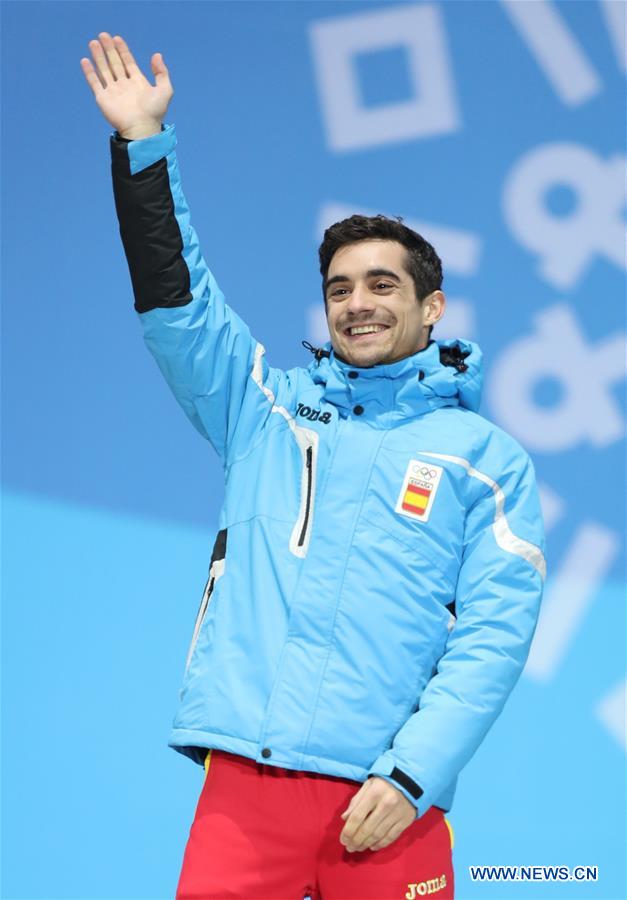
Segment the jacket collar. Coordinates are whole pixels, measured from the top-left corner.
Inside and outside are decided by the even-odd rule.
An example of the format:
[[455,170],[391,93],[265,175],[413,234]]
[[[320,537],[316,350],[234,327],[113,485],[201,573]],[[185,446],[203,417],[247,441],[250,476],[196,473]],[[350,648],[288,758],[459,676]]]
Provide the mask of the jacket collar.
[[[308,368],[313,381],[324,386],[324,399],[338,408],[341,417],[353,416],[356,405],[364,408],[360,418],[376,427],[389,427],[398,421],[416,417],[443,406],[458,406],[477,411],[480,403],[483,377],[482,366],[482,352],[477,344],[467,340],[431,341],[426,348],[397,361],[368,367],[353,366],[337,357],[330,341],[317,351],[316,358]],[[445,364],[441,360],[447,358],[447,347],[467,355],[463,360],[466,370],[461,372],[453,363]]]

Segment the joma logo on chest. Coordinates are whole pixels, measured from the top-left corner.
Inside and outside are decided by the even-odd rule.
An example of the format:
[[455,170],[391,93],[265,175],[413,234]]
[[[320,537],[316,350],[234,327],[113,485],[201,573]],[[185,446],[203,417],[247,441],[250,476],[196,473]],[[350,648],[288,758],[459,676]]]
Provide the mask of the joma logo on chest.
[[300,402],[297,406],[296,415],[307,419],[311,421],[319,421],[327,425],[331,420],[331,413],[329,412],[321,413],[321,409],[314,409]]

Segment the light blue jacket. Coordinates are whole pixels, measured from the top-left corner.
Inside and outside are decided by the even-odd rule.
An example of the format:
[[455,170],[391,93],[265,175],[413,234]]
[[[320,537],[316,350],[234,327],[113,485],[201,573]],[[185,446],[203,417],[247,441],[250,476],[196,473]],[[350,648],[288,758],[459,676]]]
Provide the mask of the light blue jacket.
[[[205,748],[220,748],[268,764],[362,781],[372,774],[388,779],[423,814],[432,804],[450,810],[458,775],[486,736],[522,672],[537,622],[545,572],[543,524],[532,461],[516,440],[478,414],[482,381],[482,352],[473,341],[431,342],[426,349],[394,363],[359,369],[337,359],[329,342],[308,365],[284,371],[267,363],[265,350],[226,301],[200,251],[180,182],[174,125],[166,125],[158,136],[129,143],[112,134],[117,207],[137,298],[141,264],[131,262],[132,243],[150,242],[159,229],[144,234],[133,192],[142,190],[171,215],[170,225],[178,243],[178,270],[186,285],[171,306],[135,302],[146,341],[175,396],[198,431],[209,440],[223,464],[226,488],[210,570],[193,634],[169,745],[202,764]],[[455,345],[466,353],[465,366],[442,365],[440,350]]]

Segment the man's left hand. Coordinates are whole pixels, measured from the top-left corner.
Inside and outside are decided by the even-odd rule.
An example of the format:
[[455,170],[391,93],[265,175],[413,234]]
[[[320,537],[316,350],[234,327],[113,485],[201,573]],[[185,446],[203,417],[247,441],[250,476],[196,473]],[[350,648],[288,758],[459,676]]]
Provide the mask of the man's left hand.
[[367,779],[351,800],[347,808],[340,816],[346,820],[339,839],[349,852],[360,851],[367,849],[378,850],[387,846],[397,839],[400,835],[416,818],[416,809],[401,792],[383,778],[374,776]]

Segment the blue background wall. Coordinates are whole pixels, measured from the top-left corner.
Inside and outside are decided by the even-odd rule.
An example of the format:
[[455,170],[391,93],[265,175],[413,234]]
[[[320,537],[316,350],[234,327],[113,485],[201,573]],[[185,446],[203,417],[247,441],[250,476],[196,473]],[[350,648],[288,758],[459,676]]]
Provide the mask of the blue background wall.
[[[109,132],[79,68],[89,40],[103,30],[124,35],[146,74],[152,52],[163,52],[176,92],[166,120],[176,123],[184,187],[205,255],[229,301],[264,344],[273,366],[308,365],[300,340],[326,341],[316,250],[326,224],[357,211],[401,216],[433,241],[444,259],[449,308],[433,337],[466,336],[479,342],[487,359],[483,412],[527,446],[536,463],[546,518],[549,574],[544,606],[529,662],[502,716],[462,775],[452,813],[458,898],[625,898],[625,577],[624,532],[625,334],[625,4],[621,2],[491,2],[307,2],[3,3],[3,507],[3,892],[11,898],[157,898],[172,897],[203,771],[166,747],[189,639],[205,579],[223,491],[218,458],[186,421],[142,344],[114,210],[109,169]],[[599,865],[600,880],[584,884],[472,884],[468,864]]]

